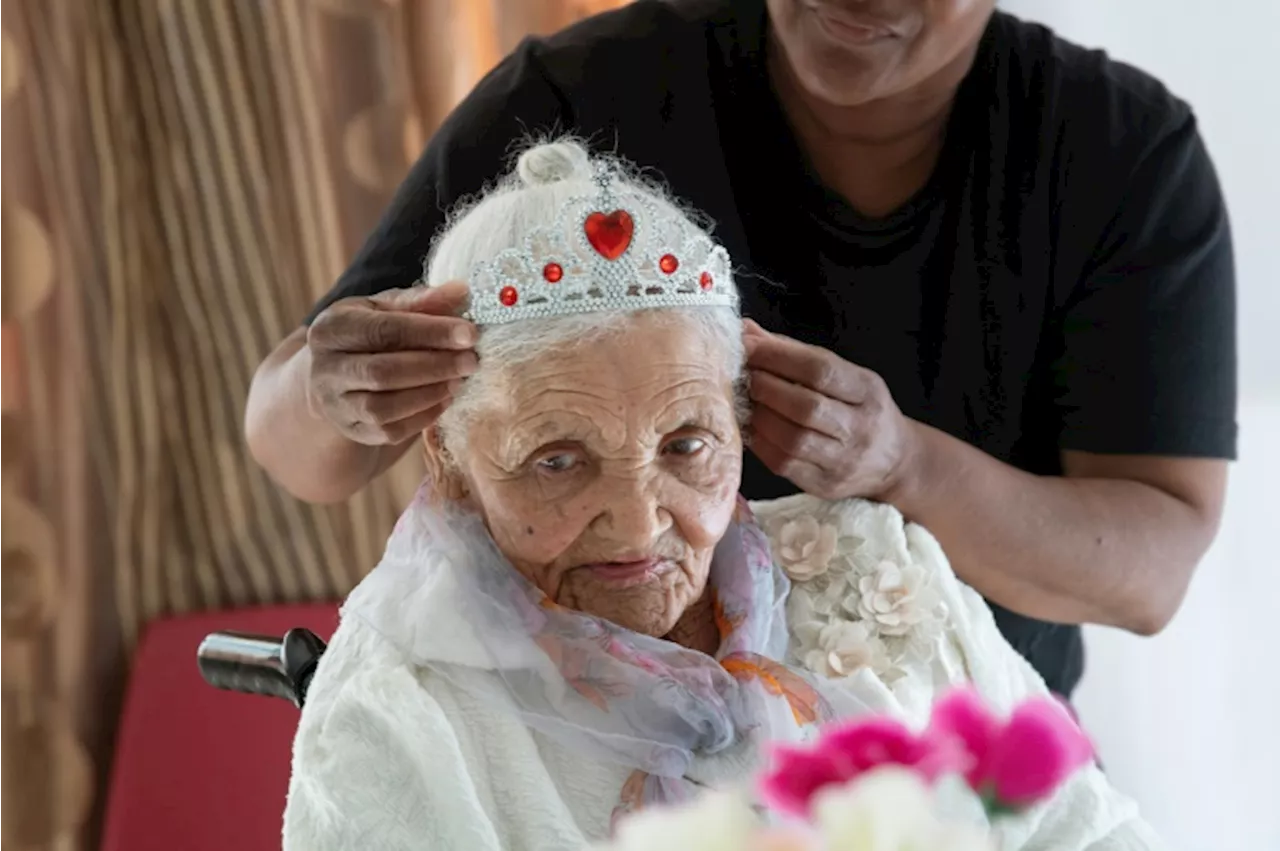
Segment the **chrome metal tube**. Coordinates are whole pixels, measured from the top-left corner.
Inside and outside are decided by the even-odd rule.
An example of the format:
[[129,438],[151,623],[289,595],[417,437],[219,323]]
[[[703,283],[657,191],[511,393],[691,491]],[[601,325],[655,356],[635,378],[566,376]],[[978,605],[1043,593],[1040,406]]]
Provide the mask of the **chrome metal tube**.
[[197,651],[197,661],[200,672],[206,682],[218,688],[246,693],[280,697],[297,703],[298,696],[283,659],[284,641],[278,638],[232,632],[219,632],[208,635],[201,643]]

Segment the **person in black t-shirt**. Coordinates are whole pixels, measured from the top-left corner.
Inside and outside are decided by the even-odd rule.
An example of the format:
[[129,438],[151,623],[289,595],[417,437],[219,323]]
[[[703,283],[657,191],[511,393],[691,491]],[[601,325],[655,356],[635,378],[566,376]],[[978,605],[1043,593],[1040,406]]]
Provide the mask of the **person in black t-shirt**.
[[1234,259],[1220,187],[1188,106],[1147,75],[993,9],[995,0],[639,0],[547,38],[528,39],[481,82],[441,127],[350,268],[308,318],[263,362],[251,389],[246,426],[252,453],[287,490],[313,502],[345,499],[395,461],[447,403],[452,386],[475,369],[474,328],[455,316],[466,288],[409,289],[450,209],[504,170],[516,142],[532,133],[571,131],[656,172],[676,194],[708,215],[740,269],[755,406],[743,493],[758,500],[802,490],[827,498],[863,497],[890,502],[938,536],[959,575],[988,598],[1005,635],[1061,695],[1071,694],[1084,665],[1078,623],[1103,623],[1150,635],[1170,622],[1218,525],[1235,437]]

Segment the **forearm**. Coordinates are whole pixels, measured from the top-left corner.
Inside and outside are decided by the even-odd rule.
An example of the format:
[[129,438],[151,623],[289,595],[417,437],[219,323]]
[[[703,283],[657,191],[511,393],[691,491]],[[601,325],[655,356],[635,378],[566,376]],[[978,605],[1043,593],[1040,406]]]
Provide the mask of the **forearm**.
[[949,435],[916,422],[911,471],[890,499],[910,519],[928,528],[939,540],[960,577],[990,600],[1027,616],[1063,623],[1103,623],[1146,635],[1164,627],[1180,604],[1195,567],[1216,532],[1216,516],[1152,484],[1124,478],[1073,478],[1038,476],[1018,470]]
[[357,443],[343,436],[326,420],[312,411],[307,399],[306,387],[310,369],[310,357],[304,329],[291,334],[262,364],[253,378],[246,408],[245,427],[246,437],[252,456],[280,486],[299,499],[317,503],[335,503],[351,497],[403,455],[407,445],[374,446]]

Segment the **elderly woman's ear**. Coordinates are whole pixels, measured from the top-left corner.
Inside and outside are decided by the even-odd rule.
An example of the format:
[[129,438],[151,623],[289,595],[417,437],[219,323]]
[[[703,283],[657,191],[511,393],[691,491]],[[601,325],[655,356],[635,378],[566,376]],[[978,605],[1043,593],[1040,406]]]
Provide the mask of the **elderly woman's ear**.
[[442,443],[438,426],[433,424],[422,432],[423,453],[428,477],[432,484],[432,493],[440,500],[459,501],[465,498],[468,493],[464,477]]

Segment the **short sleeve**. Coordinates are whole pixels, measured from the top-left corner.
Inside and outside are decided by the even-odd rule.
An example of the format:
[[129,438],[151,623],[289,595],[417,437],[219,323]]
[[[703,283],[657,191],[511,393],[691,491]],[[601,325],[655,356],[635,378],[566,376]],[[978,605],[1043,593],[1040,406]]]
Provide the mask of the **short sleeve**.
[[1236,406],[1237,384],[1234,262],[1229,222],[1218,179],[1189,110],[1179,122],[1152,144],[1133,170],[1119,206],[1105,228],[1080,279],[1064,299],[1056,323],[1060,331],[1058,355],[1053,365],[1061,448],[1102,453],[1141,454],[1234,459],[1236,449]]
[[536,41],[529,39],[485,77],[442,124],[397,191],[389,207],[352,262],[333,287],[310,311],[306,323],[334,302],[347,297],[371,295],[394,288],[406,288],[420,279],[433,239],[445,224],[452,209],[504,172],[520,140],[569,124],[566,103],[544,75],[536,54]]

